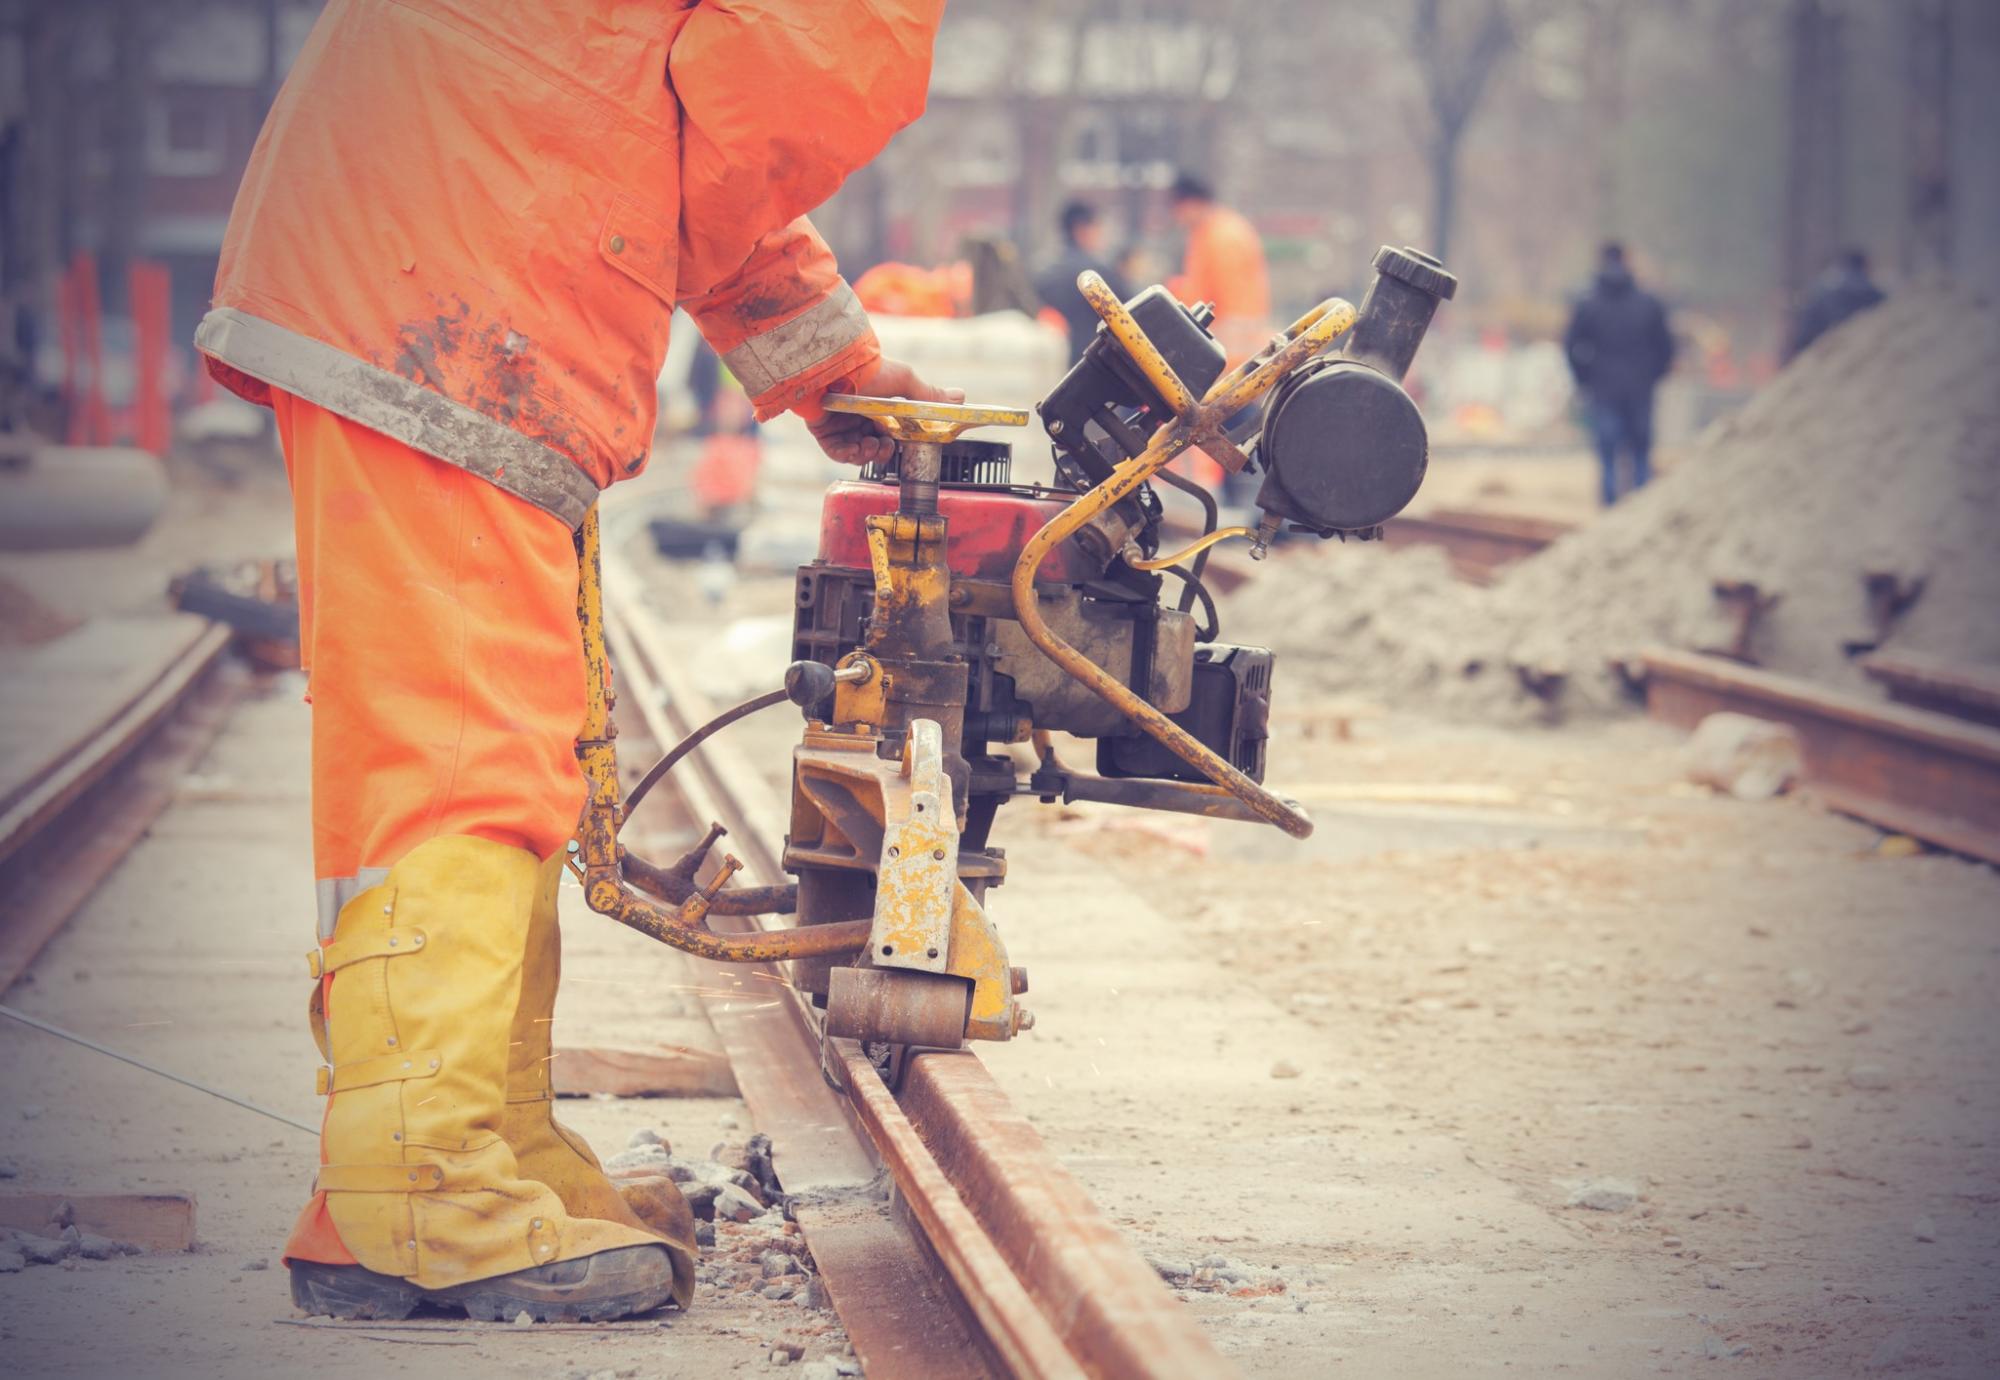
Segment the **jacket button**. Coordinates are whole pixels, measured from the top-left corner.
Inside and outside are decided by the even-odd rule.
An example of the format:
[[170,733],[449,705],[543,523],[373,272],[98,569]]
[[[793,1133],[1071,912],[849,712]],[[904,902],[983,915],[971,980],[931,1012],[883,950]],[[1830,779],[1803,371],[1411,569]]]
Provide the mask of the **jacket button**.
[[609,249],[614,254],[622,253],[625,246],[624,236],[615,234],[609,239]]

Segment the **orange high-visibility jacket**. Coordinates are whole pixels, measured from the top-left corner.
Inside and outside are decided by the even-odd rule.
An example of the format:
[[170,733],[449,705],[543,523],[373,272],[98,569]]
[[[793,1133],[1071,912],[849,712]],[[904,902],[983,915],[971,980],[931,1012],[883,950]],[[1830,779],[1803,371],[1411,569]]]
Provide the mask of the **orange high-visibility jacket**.
[[1189,231],[1182,275],[1171,284],[1183,302],[1209,301],[1215,309],[1215,333],[1225,346],[1232,365],[1254,353],[1269,330],[1271,303],[1267,264],[1260,236],[1250,222],[1237,211],[1214,205]]
[[643,467],[654,431],[655,389],[674,305],[684,306],[765,415],[813,405],[824,388],[880,358],[867,318],[805,214],[922,112],[941,0],[357,0],[329,0],[286,82],[254,150],[228,226],[213,303],[195,339],[218,378],[256,402],[276,387],[483,476],[574,526],[602,487]]

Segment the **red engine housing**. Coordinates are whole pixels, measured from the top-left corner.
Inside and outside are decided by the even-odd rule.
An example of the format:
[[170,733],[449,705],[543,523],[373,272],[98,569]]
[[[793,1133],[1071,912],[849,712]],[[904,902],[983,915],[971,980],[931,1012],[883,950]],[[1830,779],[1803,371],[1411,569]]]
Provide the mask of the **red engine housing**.
[[[1008,582],[1026,541],[1069,505],[1066,498],[1017,489],[941,486],[937,504],[948,525],[946,564],[955,577]],[[871,566],[867,541],[866,518],[896,511],[899,489],[892,483],[847,480],[829,486],[823,505],[818,558],[823,563],[866,570]],[[1037,582],[1079,583],[1096,577],[1072,539],[1051,552],[1038,571]]]

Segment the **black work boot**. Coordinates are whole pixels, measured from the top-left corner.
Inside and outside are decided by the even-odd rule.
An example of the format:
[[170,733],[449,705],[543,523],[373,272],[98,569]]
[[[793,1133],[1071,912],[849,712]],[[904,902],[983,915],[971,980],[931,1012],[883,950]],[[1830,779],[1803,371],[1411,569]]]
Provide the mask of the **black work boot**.
[[661,1307],[674,1297],[674,1272],[671,1254],[664,1244],[616,1248],[450,1287],[425,1289],[408,1280],[371,1271],[362,1266],[295,1261],[289,1266],[293,1301],[304,1313],[350,1320],[401,1320],[422,1303],[463,1311],[473,1320],[512,1321],[525,1312],[536,1322],[609,1321]]

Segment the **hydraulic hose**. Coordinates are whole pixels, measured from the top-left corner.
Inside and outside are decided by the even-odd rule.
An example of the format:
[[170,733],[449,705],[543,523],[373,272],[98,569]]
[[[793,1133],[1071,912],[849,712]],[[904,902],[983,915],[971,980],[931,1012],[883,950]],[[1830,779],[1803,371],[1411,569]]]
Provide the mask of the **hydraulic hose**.
[[1247,538],[1253,534],[1251,528],[1243,526],[1232,526],[1211,531],[1182,550],[1169,556],[1135,560],[1128,556],[1125,563],[1132,569],[1147,572],[1157,572],[1177,565],[1188,557],[1204,554],[1211,547],[1224,540],[1241,537]]
[[654,786],[670,772],[685,756],[722,729],[758,711],[787,701],[790,697],[788,689],[780,688],[744,701],[719,714],[689,734],[649,768],[623,800],[623,815],[627,819]]

